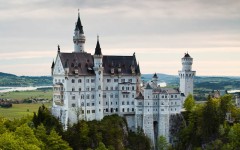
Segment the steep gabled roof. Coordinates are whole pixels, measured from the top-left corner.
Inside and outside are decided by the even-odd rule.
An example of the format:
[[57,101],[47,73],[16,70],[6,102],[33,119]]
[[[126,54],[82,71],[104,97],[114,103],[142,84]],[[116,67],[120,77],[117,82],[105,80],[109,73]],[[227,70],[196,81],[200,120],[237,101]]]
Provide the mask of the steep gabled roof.
[[187,53],[185,53],[184,57],[186,58],[190,58],[191,56]]
[[141,92],[140,92],[136,98],[134,99],[140,100],[144,100],[144,97]]
[[148,83],[145,88],[146,89],[152,89],[152,88],[149,83]]

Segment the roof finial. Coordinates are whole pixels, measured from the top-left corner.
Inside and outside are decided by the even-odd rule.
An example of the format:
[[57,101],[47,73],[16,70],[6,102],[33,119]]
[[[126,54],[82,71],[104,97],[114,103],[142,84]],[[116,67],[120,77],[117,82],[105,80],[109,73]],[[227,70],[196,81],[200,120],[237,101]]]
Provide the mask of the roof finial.
[[99,35],[97,33],[97,41],[99,41]]
[[80,17],[79,8],[78,9],[78,17]]
[[58,52],[60,52],[60,45],[58,45]]

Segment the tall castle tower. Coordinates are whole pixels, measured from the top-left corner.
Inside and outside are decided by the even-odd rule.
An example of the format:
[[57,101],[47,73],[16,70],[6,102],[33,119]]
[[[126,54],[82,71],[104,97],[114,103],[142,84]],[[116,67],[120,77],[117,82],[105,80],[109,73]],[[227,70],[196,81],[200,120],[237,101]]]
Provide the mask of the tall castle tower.
[[184,57],[182,59],[182,70],[177,73],[179,73],[180,83],[180,89],[181,93],[183,93],[186,98],[189,94],[193,94],[193,81],[196,71],[192,71],[192,67],[193,59],[188,53],[185,53]]
[[96,113],[95,119],[97,120],[101,120],[103,117],[103,90],[102,92],[103,86],[103,71],[102,62],[103,56],[101,50],[100,44],[99,41],[99,37],[98,37],[96,46],[94,56],[93,54],[94,62],[94,66],[93,68],[96,76],[95,85],[96,92],[95,97],[96,95],[95,102],[96,106],[95,107]]
[[74,48],[74,52],[80,53],[78,52],[84,52],[85,38],[83,30],[83,27],[81,23],[79,11],[78,14],[78,19],[75,26],[74,34],[73,38]]

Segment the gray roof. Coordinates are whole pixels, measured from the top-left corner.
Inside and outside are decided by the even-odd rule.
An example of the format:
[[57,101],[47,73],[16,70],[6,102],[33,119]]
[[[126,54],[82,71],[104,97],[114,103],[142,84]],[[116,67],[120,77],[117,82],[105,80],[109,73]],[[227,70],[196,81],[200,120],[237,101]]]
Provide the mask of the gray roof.
[[144,97],[140,91],[139,95],[134,99],[140,100],[144,100]]
[[152,89],[152,88],[149,83],[148,83],[145,88],[146,89]]
[[[78,70],[78,75],[95,75],[94,70],[93,72],[94,61],[93,56],[89,53],[64,53],[60,52],[59,55],[64,68],[69,68],[69,75],[76,75],[74,70]],[[104,75],[112,75],[111,73],[111,69],[114,69],[114,75],[119,75],[117,74],[126,75],[140,74],[140,70],[139,66],[136,61],[135,55],[131,56],[103,56]],[[119,68],[121,68],[121,72],[117,72]]]
[[154,91],[152,92],[163,94],[179,94],[180,93],[179,89],[171,88],[157,88],[152,90]]

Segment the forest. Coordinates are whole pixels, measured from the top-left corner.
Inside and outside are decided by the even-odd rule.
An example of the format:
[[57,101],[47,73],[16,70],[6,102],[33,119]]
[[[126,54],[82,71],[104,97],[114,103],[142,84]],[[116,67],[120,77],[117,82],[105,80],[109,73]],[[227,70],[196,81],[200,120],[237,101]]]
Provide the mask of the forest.
[[43,105],[39,107],[37,114],[36,112],[33,116],[24,117],[20,119],[9,120],[0,116],[0,149],[7,150],[17,149],[20,150],[38,150],[42,149],[51,150],[89,150],[93,149],[98,150],[122,150],[126,149],[137,150],[146,150],[150,149],[150,143],[149,139],[145,136],[142,130],[140,130],[136,133],[128,131],[126,122],[123,118],[116,115],[108,116],[104,117],[104,119],[100,121],[86,121],[82,120],[75,124],[69,126],[67,130],[63,130],[62,126],[58,119],[51,115],[50,111]]

